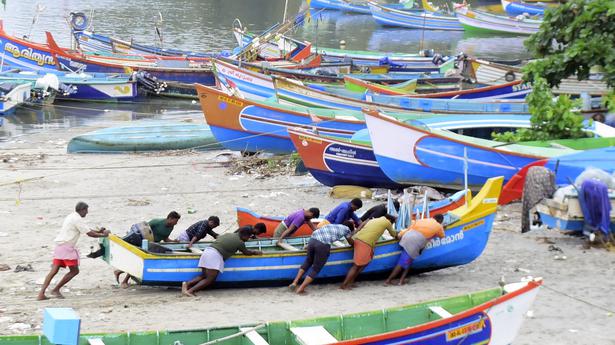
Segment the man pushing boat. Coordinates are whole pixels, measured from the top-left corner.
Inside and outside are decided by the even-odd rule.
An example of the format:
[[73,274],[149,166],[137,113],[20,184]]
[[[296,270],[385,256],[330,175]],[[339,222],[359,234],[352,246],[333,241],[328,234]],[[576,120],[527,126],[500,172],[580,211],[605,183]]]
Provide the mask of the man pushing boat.
[[78,202],[75,207],[75,211],[66,217],[64,221],[61,229],[54,241],[56,244],[53,254],[53,259],[51,271],[47,275],[37,298],[39,300],[44,300],[49,298],[44,293],[61,267],[62,268],[66,267],[70,270],[62,278],[51,292],[51,295],[60,298],[64,298],[60,291],[61,288],[79,274],[79,263],[80,255],[76,245],[82,233],[94,238],[107,237],[111,231],[102,228],[97,230],[88,225],[84,220],[85,217],[88,213],[88,205],[84,202]]
[[261,251],[250,250],[246,248],[245,242],[249,240],[253,233],[253,229],[251,225],[240,228],[238,232],[226,233],[221,235],[208,247],[203,251],[198,264],[202,271],[200,275],[190,281],[182,283],[182,295],[194,297],[196,292],[206,288],[215,282],[218,275],[224,271],[224,262],[238,251],[245,255],[262,255]]

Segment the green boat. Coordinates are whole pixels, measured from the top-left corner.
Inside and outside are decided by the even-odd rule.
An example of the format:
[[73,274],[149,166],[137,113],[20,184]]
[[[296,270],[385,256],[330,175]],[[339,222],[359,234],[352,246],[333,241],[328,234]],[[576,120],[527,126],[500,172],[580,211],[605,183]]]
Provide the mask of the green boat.
[[[282,321],[195,330],[166,331],[168,330],[119,333],[80,334],[79,345],[231,345],[241,345],[358,344],[505,344],[512,343],[521,326],[525,314],[531,307],[542,283],[540,279],[510,284],[495,288],[411,305],[358,313],[294,321]],[[0,343],[4,345],[47,345],[52,343],[43,335],[0,337]]]

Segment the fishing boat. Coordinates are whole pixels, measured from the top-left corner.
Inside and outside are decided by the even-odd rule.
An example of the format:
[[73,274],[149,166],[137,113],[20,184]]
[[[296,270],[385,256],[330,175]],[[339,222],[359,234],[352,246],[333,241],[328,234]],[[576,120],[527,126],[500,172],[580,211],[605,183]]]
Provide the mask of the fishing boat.
[[387,7],[371,1],[368,4],[370,12],[377,23],[386,26],[395,26],[407,28],[429,30],[439,30],[462,31],[465,29],[460,25],[460,21],[455,17],[441,14],[424,10],[405,10]]
[[133,39],[127,40],[107,36],[96,33],[92,31],[91,27],[92,21],[82,12],[71,12],[69,16],[69,21],[71,28],[72,35],[75,39],[75,43],[80,50],[93,53],[114,53],[136,55],[184,56],[189,57],[212,57],[217,54],[174,49],[136,43]]
[[542,20],[528,18],[524,16],[510,17],[498,15],[476,10],[472,10],[467,6],[460,6],[455,9],[457,17],[462,26],[466,31],[495,32],[519,35],[530,35],[538,32],[539,28],[542,23]]
[[32,85],[29,83],[11,83],[4,82],[0,84],[0,115],[7,115],[13,113],[18,106],[26,102],[31,99]]
[[[245,208],[238,207],[236,210],[237,216],[237,222],[240,227],[243,226],[253,225],[257,223],[264,223],[268,232],[260,236],[264,238],[272,236],[276,228],[284,218],[280,216],[264,216]],[[461,206],[465,203],[466,195],[470,191],[459,191],[450,196],[440,200],[429,203],[427,208],[430,215],[443,214],[449,211],[457,208]],[[296,237],[305,236],[311,236],[312,230],[304,223],[292,236]],[[423,207],[421,204],[413,208],[412,217],[418,214],[422,213]],[[321,220],[312,220],[313,224],[316,226]]]
[[[365,110],[365,117],[375,155],[379,165],[388,177],[398,183],[429,185],[438,187],[457,188],[462,187],[464,180],[464,170],[467,171],[467,182],[471,189],[481,186],[485,179],[494,176],[503,176],[506,182],[523,167],[538,160],[571,154],[580,152],[566,146],[580,139],[590,147],[603,147],[600,145],[609,145],[609,139],[595,138],[562,140],[552,146],[550,142],[544,142],[539,145],[511,144],[476,138],[454,133],[448,130],[418,126],[402,122],[372,110]],[[614,136],[609,128],[604,127],[608,137]]]
[[17,69],[4,72],[0,72],[0,81],[13,79],[31,82],[33,86],[42,78],[48,75],[54,76],[69,92],[59,92],[55,99],[74,100],[103,101],[111,101],[130,100],[138,97],[137,78],[136,72],[134,75],[126,74],[76,73],[57,71],[38,71],[32,70],[22,71]]
[[311,0],[309,4],[311,8],[315,9],[319,9],[336,10],[347,12],[363,14],[370,14],[369,9],[365,2],[353,2],[349,0]]
[[392,86],[383,86],[348,76],[344,76],[344,81],[351,86],[352,90],[367,90],[376,94],[393,95],[402,95],[408,97],[435,98],[475,99],[524,99],[527,94],[531,92],[531,85],[520,80],[510,82],[496,85],[479,85],[473,88],[453,91],[449,91],[417,94],[412,92],[413,90],[412,84],[406,83],[402,85]]
[[[428,271],[466,264],[478,258],[485,248],[494,220],[502,183],[502,177],[489,179],[479,193],[467,204],[447,212],[445,238],[431,240],[422,253],[413,263],[413,269],[417,271]],[[185,243],[153,244],[145,250],[127,243],[114,234],[102,240],[105,251],[103,258],[110,266],[130,274],[144,285],[175,284],[192,279],[202,271],[198,267],[199,255],[188,251]],[[235,255],[225,261],[225,268],[216,281],[216,285],[275,285],[292,281],[298,269],[305,259],[306,255],[304,248],[310,237],[295,237],[287,239],[287,244],[298,250],[285,250],[276,245],[276,239],[262,239],[246,242],[246,247],[263,251],[263,256]],[[387,272],[395,266],[397,259],[402,250],[397,241],[389,237],[383,237],[376,243],[374,259],[363,271],[366,275],[379,275]],[[319,274],[319,279],[336,280],[344,277],[351,265],[353,250],[349,244],[342,244],[338,247],[334,246],[327,263]],[[211,243],[195,243],[193,248],[204,249]]]
[[539,4],[528,4],[523,1],[519,0],[501,0],[502,7],[506,13],[510,16],[515,17],[520,15],[539,16],[543,16],[546,9],[546,6]]
[[132,152],[162,150],[181,150],[185,149],[206,150],[220,149],[221,147],[216,141],[209,128],[203,124],[192,124],[180,122],[154,122],[150,123],[146,122],[138,125],[112,127],[89,132],[72,138],[68,144],[67,153],[101,153],[124,152]]
[[[475,344],[509,344],[514,343],[515,338],[521,327],[526,315],[531,309],[543,280],[537,278],[477,292],[437,299],[415,304],[350,314],[321,317],[305,320],[281,321],[182,331],[178,330],[136,331],[117,333],[79,334],[79,344],[91,343],[113,345],[152,344],[256,344],[260,345],[289,344],[337,344],[341,345],[412,344],[455,344],[463,342]],[[46,339],[44,335],[30,335],[28,336],[8,336],[0,337],[0,342],[6,345],[37,345],[45,343]]]
[[282,105],[272,100],[257,101],[239,97],[211,87],[198,84],[196,86],[205,120],[219,143],[225,148],[236,151],[254,152],[263,151],[274,153],[283,154],[294,152],[295,148],[288,136],[287,129],[293,127],[316,128],[319,132],[335,136],[346,137],[352,136],[357,130],[365,128],[365,124],[363,120],[351,115],[340,114],[334,110],[324,109],[308,109],[304,107]]
[[[463,74],[479,83],[491,84],[493,85],[507,83],[514,81],[522,80],[523,74],[520,67],[501,64],[473,58],[467,58],[464,62]],[[578,80],[575,78],[569,78],[563,79],[557,87],[552,88],[553,94],[565,94],[578,96],[582,93],[586,93],[592,96],[601,96],[606,95],[609,91],[606,83],[599,74],[591,74],[589,80]]]
[[468,114],[479,113],[517,113],[521,114],[529,112],[527,104],[518,99],[444,99],[381,95],[367,93],[357,97],[355,93],[339,93],[339,90],[322,86],[311,85],[308,87],[294,81],[282,78],[275,78],[274,83],[277,100],[286,104],[292,104],[318,108],[341,109],[359,111],[365,108],[375,108],[382,111],[401,112],[411,111],[415,112],[460,113]]

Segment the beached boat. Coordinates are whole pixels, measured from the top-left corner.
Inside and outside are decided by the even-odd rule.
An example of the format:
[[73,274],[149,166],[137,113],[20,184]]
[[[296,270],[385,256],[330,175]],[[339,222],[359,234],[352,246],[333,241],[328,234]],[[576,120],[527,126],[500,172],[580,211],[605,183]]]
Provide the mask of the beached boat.
[[[420,184],[451,188],[461,188],[464,180],[464,155],[467,151],[467,170],[468,186],[475,188],[482,185],[486,178],[493,176],[503,176],[506,181],[525,166],[541,159],[556,157],[579,152],[566,146],[580,140],[590,147],[602,147],[610,144],[609,139],[597,138],[562,140],[552,147],[548,141],[539,145],[509,144],[471,137],[436,128],[430,129],[398,121],[375,111],[365,111],[365,117],[375,155],[379,165],[388,177],[397,183]],[[604,130],[607,136],[612,137],[612,132],[606,126],[599,131]]]
[[222,146],[230,150],[252,152],[263,151],[282,154],[294,152],[295,148],[288,136],[287,129],[292,127],[313,128],[324,134],[342,137],[350,137],[358,130],[365,128],[365,121],[354,116],[327,109],[310,109],[303,107],[282,105],[274,101],[256,101],[239,97],[211,87],[198,84],[196,86],[205,120],[210,127],[213,134]]
[[523,1],[517,0],[501,0],[502,7],[508,15],[513,17],[526,14],[530,16],[543,16],[545,11],[547,7],[541,4],[528,4]]
[[[518,80],[522,80],[523,74],[520,67],[500,64],[479,59],[469,58],[465,60],[466,67],[463,68],[464,74],[479,83],[491,84],[493,85],[507,83]],[[562,80],[558,87],[554,87],[551,91],[555,94],[566,94],[578,96],[582,93],[586,93],[592,96],[602,96],[607,94],[609,90],[606,83],[600,75],[591,75],[589,80],[582,80],[580,81],[575,78],[567,78]]]
[[466,31],[496,32],[521,35],[530,35],[537,32],[543,20],[530,19],[524,16],[512,17],[498,15],[476,10],[472,10],[467,6],[460,6],[455,9],[457,17],[459,21]]
[[486,99],[524,99],[527,94],[531,92],[531,85],[520,80],[494,85],[479,85],[473,88],[453,91],[449,91],[417,94],[413,92],[412,84],[405,84],[396,86],[383,86],[372,83],[368,81],[358,79],[351,76],[344,76],[344,81],[351,86],[351,90],[366,90],[377,94],[392,95],[400,95],[408,97],[433,98],[477,99],[485,100]]
[[[444,238],[431,240],[420,256],[413,263],[413,269],[417,271],[427,271],[466,264],[478,258],[485,248],[494,220],[502,183],[502,177],[489,179],[479,193],[467,204],[447,212],[448,223]],[[186,243],[150,244],[149,251],[126,243],[119,236],[111,235],[102,240],[105,251],[103,258],[113,267],[128,273],[144,284],[175,284],[192,279],[202,271],[198,267],[199,255],[189,252],[186,247]],[[247,242],[246,247],[263,251],[265,255],[259,256],[234,255],[225,262],[225,270],[218,277],[215,285],[273,285],[290,282],[305,259],[306,253],[303,249],[310,237],[296,237],[287,239],[288,244],[298,250],[288,251],[278,247],[273,239],[263,239]],[[377,275],[386,273],[394,267],[401,250],[396,239],[382,237],[374,248],[375,254],[373,261],[362,271],[367,275]],[[327,263],[319,275],[319,279],[337,280],[344,277],[351,265],[353,250],[347,243],[333,248]],[[210,244],[209,243],[195,243],[194,248],[203,249]]]
[[[350,314],[320,317],[306,320],[279,321],[183,331],[179,330],[135,331],[112,333],[79,334],[79,344],[131,345],[136,344],[249,344],[258,345],[299,344],[379,345],[388,344],[456,344],[460,343],[483,344],[512,344],[527,314],[531,309],[543,280],[539,278],[508,284],[490,289],[451,297],[446,297],[415,304]],[[0,340],[4,345],[36,345],[45,344],[47,340],[43,334],[23,336],[2,336]]]
[[98,130],[80,135],[71,139],[66,152],[73,153],[131,152],[161,150],[179,150],[184,149],[207,150],[220,149],[221,147],[216,141],[209,128],[203,124],[192,124],[180,122],[157,122],[149,123],[145,122],[138,125],[112,127]]
[[16,79],[31,82],[34,87],[37,81],[49,74],[57,77],[57,81],[62,84],[69,92],[59,92],[55,99],[76,100],[85,100],[108,101],[129,100],[137,97],[137,75],[123,74],[108,74],[74,73],[58,71],[40,71],[30,70],[26,71],[13,70],[5,72],[0,72],[0,81],[5,80]]
[[292,104],[318,108],[341,109],[359,111],[365,108],[375,108],[382,111],[401,112],[411,111],[418,112],[459,113],[469,114],[478,113],[516,113],[523,114],[529,112],[527,104],[518,99],[488,99],[484,100],[474,99],[461,99],[413,98],[401,96],[378,95],[369,93],[358,96],[354,93],[340,93],[337,89],[314,85],[306,86],[288,79],[280,78],[275,78],[274,83],[277,100],[286,104]]
[[460,24],[459,20],[455,17],[441,14],[424,10],[407,10],[392,8],[370,1],[368,4],[370,12],[377,23],[386,26],[393,26],[416,29],[431,30],[444,30],[463,31],[464,29]]
[[[271,237],[279,223],[285,218],[281,216],[264,216],[245,208],[238,207],[236,210],[237,212],[237,222],[239,226],[244,226],[253,225],[257,223],[264,223],[268,232],[260,237]],[[442,214],[455,209],[461,206],[465,203],[466,191],[459,191],[448,197],[441,200],[430,202],[427,208],[430,215]],[[310,236],[312,232],[310,228],[304,224],[295,232],[294,237],[306,236]],[[421,214],[423,207],[421,204],[413,208],[412,217],[414,218],[417,213]],[[313,220],[314,225],[318,224],[321,220]]]
[[26,82],[24,83],[2,82],[4,83],[0,83],[0,115],[7,115],[15,111],[16,107],[31,99],[32,85]]

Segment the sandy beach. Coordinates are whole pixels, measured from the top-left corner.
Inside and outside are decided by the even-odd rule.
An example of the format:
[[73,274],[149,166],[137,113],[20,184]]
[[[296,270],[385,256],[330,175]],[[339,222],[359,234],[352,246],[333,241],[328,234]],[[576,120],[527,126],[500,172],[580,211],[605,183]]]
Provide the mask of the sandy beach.
[[[164,329],[189,329],[273,320],[287,320],[363,311],[413,303],[497,286],[501,276],[511,283],[527,275],[544,278],[545,286],[539,294],[533,309],[533,316],[525,321],[515,344],[615,344],[615,317],[606,311],[562,295],[560,291],[615,311],[615,254],[602,249],[585,249],[581,239],[565,236],[554,230],[540,230],[520,234],[520,203],[501,208],[486,250],[481,257],[469,265],[413,276],[407,286],[383,287],[381,281],[362,282],[353,291],[340,291],[337,284],[314,285],[307,296],[296,296],[284,288],[220,289],[201,292],[196,299],[181,298],[178,288],[165,288],[132,286],[128,289],[120,289],[115,282],[111,267],[101,260],[84,258],[97,240],[82,236],[79,242],[82,256],[81,273],[64,290],[65,300],[52,299],[40,302],[35,300],[40,284],[50,268],[53,240],[64,219],[73,209],[77,201],[86,201],[90,206],[87,222],[104,227],[122,236],[133,223],[165,216],[171,210],[179,211],[182,217],[172,237],[196,221],[217,214],[221,220],[220,232],[235,230],[235,206],[249,207],[263,214],[284,215],[301,207],[317,206],[325,213],[341,201],[328,197],[328,188],[321,185],[310,176],[280,176],[264,178],[252,175],[229,176],[216,157],[220,152],[181,152],[101,155],[96,154],[74,155],[66,153],[66,144],[71,137],[97,128],[79,127],[23,136],[0,144],[0,213],[4,220],[0,230],[0,264],[8,265],[10,270],[0,272],[0,334],[39,333],[41,327],[43,307],[73,307],[82,316],[82,332],[130,331]],[[551,243],[563,250],[566,260],[555,260],[553,256],[562,254],[548,250]],[[33,271],[13,272],[17,265],[31,265]],[[366,201],[363,211],[376,202]]]

